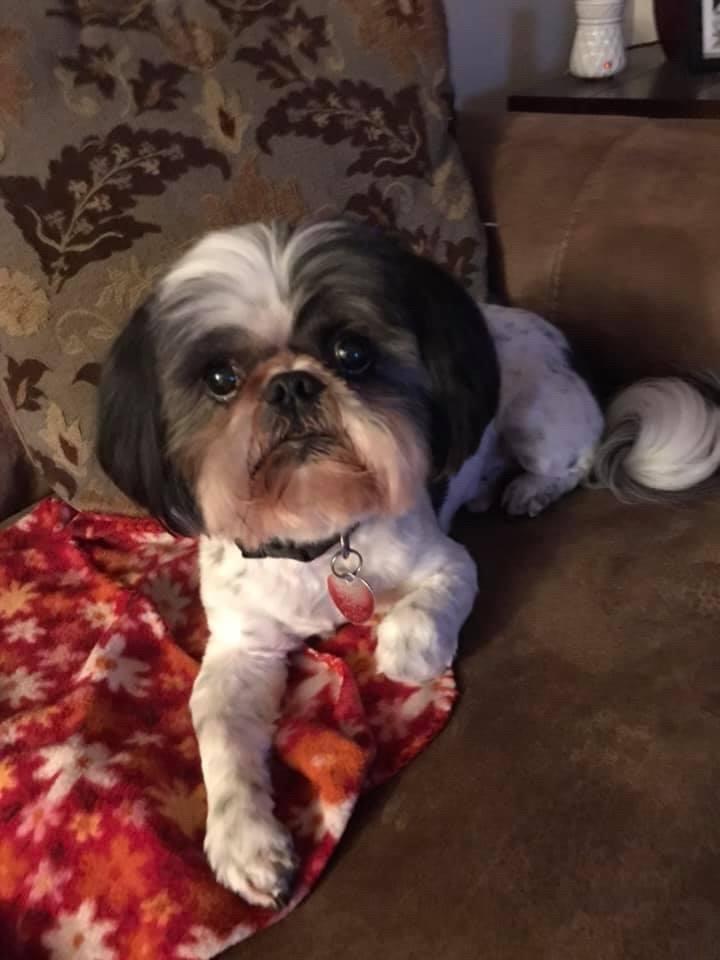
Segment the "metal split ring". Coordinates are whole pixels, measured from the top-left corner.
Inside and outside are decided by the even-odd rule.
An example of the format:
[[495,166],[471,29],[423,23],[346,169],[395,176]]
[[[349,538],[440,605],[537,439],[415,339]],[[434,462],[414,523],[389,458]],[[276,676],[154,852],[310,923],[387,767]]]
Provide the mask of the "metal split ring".
[[[333,556],[331,562],[331,568],[333,575],[347,582],[351,582],[359,575],[362,568],[363,562],[362,556],[357,550],[350,548],[341,540],[342,545],[342,549]],[[344,570],[339,568],[339,564],[347,565],[349,560],[353,562]]]

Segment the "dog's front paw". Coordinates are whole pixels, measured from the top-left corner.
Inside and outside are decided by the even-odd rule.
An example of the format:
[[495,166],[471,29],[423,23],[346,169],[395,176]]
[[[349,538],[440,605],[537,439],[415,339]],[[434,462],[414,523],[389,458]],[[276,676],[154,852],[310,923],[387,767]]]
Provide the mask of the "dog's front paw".
[[376,654],[376,667],[389,678],[414,684],[426,682],[440,676],[450,665],[455,654],[457,642],[455,636],[449,639],[441,635],[435,620],[428,612],[411,604],[396,606],[382,621],[378,628],[378,642]]
[[244,805],[229,801],[217,805],[209,812],[205,842],[206,855],[218,881],[253,905],[277,909],[287,903],[297,866],[292,841],[287,831],[272,815],[250,810]]

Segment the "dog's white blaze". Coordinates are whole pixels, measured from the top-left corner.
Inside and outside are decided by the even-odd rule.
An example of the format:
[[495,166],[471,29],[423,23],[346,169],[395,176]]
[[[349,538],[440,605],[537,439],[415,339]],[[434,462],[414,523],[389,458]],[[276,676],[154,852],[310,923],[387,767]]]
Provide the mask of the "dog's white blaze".
[[[289,280],[286,259],[282,256],[274,229],[261,225],[252,225],[209,234],[196,243],[171,269],[159,287],[160,301],[167,303],[177,299],[177,304],[169,313],[171,323],[192,323],[195,331],[202,326],[209,330],[235,325],[277,346],[287,343],[292,327],[292,314],[288,299]],[[185,303],[184,299],[191,291],[193,296]]]

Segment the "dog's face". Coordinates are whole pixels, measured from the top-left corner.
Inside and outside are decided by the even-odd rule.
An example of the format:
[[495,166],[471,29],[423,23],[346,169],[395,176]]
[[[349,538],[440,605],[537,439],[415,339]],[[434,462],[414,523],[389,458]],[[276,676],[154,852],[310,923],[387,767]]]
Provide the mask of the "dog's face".
[[121,488],[176,531],[235,539],[251,550],[269,540],[318,541],[341,532],[368,517],[401,514],[413,506],[433,473],[453,472],[473,452],[497,404],[498,376],[494,350],[480,313],[467,293],[438,267],[407,252],[383,235],[350,222],[330,221],[291,233],[278,226],[252,225],[206,236],[170,270],[151,299],[137,312],[112,349],[101,381],[99,455],[103,467]]

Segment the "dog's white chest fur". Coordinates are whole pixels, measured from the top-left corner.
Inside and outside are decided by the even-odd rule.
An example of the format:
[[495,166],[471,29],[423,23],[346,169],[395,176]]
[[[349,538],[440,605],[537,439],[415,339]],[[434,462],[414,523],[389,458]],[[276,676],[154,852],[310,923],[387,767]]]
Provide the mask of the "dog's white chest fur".
[[[337,546],[311,562],[301,562],[290,559],[246,559],[234,543],[204,538],[200,547],[201,587],[203,603],[214,635],[219,622],[231,613],[242,616],[246,629],[257,622],[258,628],[267,630],[268,620],[273,620],[284,635],[289,631],[299,640],[328,633],[341,624],[343,619],[329,597],[327,585],[331,559]],[[421,582],[428,569],[435,566],[437,553],[447,547],[430,502],[426,497],[415,510],[399,518],[369,521],[361,526],[352,537],[352,545],[363,557],[362,575],[374,590],[380,613],[395,601],[400,587],[406,592],[416,582]]]

